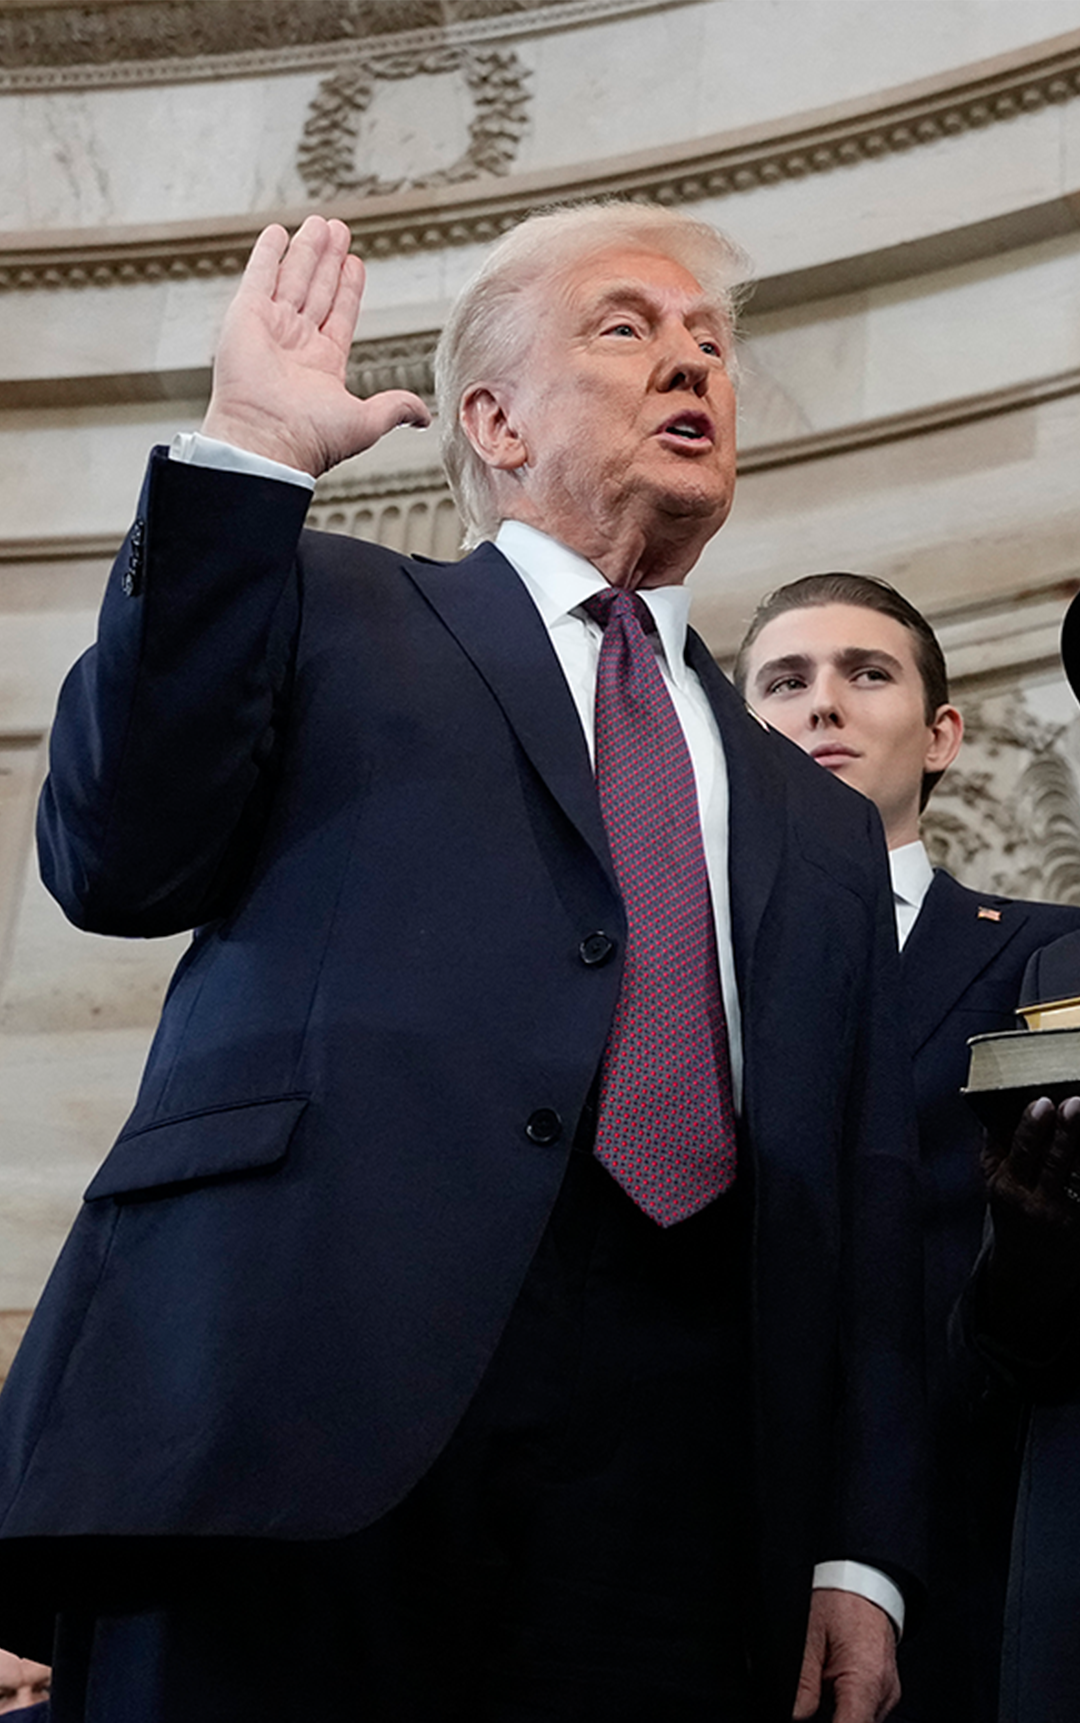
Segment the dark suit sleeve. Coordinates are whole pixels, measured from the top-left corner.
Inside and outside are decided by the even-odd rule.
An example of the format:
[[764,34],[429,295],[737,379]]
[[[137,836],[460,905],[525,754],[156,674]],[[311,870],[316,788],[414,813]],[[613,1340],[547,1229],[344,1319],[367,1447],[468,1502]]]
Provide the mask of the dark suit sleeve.
[[294,572],[296,544],[310,495],[301,486],[172,462],[158,449],[151,459],[136,520],[107,584],[96,644],[77,662],[63,685],[51,740],[50,769],[39,808],[38,836],[43,879],[70,919],[83,929],[120,935],[153,935],[182,931],[228,910],[256,848],[269,800],[298,615]]

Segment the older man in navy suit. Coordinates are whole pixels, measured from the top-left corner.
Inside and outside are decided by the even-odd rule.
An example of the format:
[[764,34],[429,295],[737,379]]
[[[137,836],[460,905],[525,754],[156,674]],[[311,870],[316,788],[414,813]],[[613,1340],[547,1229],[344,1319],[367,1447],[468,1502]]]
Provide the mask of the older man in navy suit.
[[1016,1488],[1017,1402],[1006,1395],[970,1400],[948,1349],[949,1318],[979,1250],[985,1207],[981,1126],[961,1092],[967,1078],[969,1036],[1016,1027],[1015,1012],[1027,960],[1046,941],[1080,927],[1080,909],[978,894],[931,866],[919,835],[919,817],[937,781],[961,748],[962,718],[950,700],[944,656],[927,620],[886,582],[848,573],[829,573],[796,579],[762,601],[740,649],[734,677],[757,711],[832,773],[874,800],[882,816],[889,852],[909,1044],[913,1060],[924,1188],[925,1301],[929,1382],[934,1434],[935,1487],[932,1498],[930,1594],[924,1627],[900,1653],[904,1696],[897,1716],[922,1723],[993,1723],[1009,1530]]
[[157,454],[105,598],[98,641],[64,686],[39,824],[45,880],[80,926],[141,936],[197,929],[170,990],[134,1113],[97,1177],[16,1362],[3,1401],[0,1564],[56,1632],[54,1708],[59,1723],[280,1717],[272,1648],[286,1642],[318,1648],[327,1717],[398,1723],[657,1723],[810,1717],[829,1688],[841,1723],[873,1723],[896,1701],[894,1641],[921,1564],[917,1203],[910,1084],[897,1045],[896,961],[878,816],[751,718],[687,625],[683,578],[730,509],[734,476],[731,288],[740,260],[711,229],[663,211],[619,206],[542,216],[507,236],[460,300],[445,331],[438,378],[447,466],[477,551],[447,566],[300,530],[313,477],[426,409],[400,392],[358,403],[342,386],[363,276],[340,222],[263,233],[225,324],[204,435]]

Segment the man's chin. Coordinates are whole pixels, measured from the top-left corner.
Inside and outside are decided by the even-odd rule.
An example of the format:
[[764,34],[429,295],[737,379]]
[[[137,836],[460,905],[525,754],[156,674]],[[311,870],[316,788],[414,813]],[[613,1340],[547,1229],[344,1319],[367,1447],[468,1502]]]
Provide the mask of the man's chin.
[[715,488],[694,481],[691,473],[682,482],[655,486],[651,498],[658,516],[671,523],[682,521],[707,529],[707,536],[712,536],[725,522],[731,509],[733,498],[730,494],[718,494]]

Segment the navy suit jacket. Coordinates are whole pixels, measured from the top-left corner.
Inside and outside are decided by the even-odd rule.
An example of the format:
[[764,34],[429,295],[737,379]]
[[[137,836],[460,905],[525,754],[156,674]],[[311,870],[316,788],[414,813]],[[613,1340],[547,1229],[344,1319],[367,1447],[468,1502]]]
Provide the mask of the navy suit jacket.
[[924,1628],[901,1648],[904,1692],[897,1718],[926,1720],[992,1719],[1009,1530],[1015,1489],[1018,1401],[1005,1393],[973,1396],[948,1347],[949,1321],[980,1249],[986,1201],[981,1163],[982,1125],[961,1092],[967,1080],[969,1036],[1019,1027],[1015,1013],[1027,960],[1040,946],[1080,926],[1080,908],[1002,898],[969,890],[938,869],[901,956],[904,1001],[913,1059],[924,1192],[925,1290],[928,1374],[933,1438],[930,1591]]
[[[306,496],[289,485],[173,464],[158,454],[105,598],[97,646],[76,665],[61,695],[39,825],[45,881],[79,926],[132,936],[198,929],[172,983],[133,1114],[93,1183],[0,1399],[0,1566],[25,1577],[31,1552],[63,1552],[75,1538],[186,1534],[312,1538],[359,1529],[401,1498],[444,1446],[490,1358],[548,1217],[598,1067],[618,991],[625,926],[580,723],[545,629],[523,585],[494,546],[446,566],[301,530]],[[740,1176],[753,1199],[756,1478],[739,1483],[756,1495],[776,1716],[790,1715],[814,1561],[847,1556],[909,1576],[921,1568],[919,1266],[913,1113],[906,1062],[899,1059],[897,961],[876,811],[751,717],[694,635],[686,650],[719,719],[730,779],[732,930],[746,1045]],[[616,942],[608,964],[586,962],[581,942],[601,930]]]

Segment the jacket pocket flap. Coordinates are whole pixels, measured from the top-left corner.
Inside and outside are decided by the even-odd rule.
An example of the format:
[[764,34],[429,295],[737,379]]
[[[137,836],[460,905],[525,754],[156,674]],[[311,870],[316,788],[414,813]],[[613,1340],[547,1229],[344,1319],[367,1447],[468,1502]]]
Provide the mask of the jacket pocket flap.
[[122,1134],[85,1192],[85,1200],[138,1195],[142,1192],[271,1167],[284,1159],[293,1131],[308,1103],[307,1095],[291,1095],[222,1106],[154,1122],[128,1134]]

